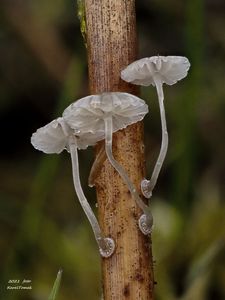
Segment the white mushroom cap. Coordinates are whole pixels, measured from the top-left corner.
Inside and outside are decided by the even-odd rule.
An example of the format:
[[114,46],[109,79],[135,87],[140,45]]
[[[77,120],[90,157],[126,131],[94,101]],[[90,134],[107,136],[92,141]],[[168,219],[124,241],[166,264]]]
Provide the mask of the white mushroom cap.
[[65,109],[63,117],[70,126],[70,127],[74,129],[77,135],[88,133],[97,134],[96,138],[100,140],[104,138],[105,132],[105,128],[104,119],[108,116],[112,116],[113,126],[113,132],[115,132],[126,127],[131,124],[141,121],[148,112],[148,107],[145,102],[145,101],[133,95],[127,93],[117,92],[110,92],[97,95],[92,95],[82,98],[75,102]]
[[[48,154],[55,153],[59,154],[65,149],[69,150],[68,144],[69,142],[69,137],[75,133],[72,131],[63,119],[64,118],[59,118],[52,121],[43,127],[39,128],[36,132],[32,134],[31,142],[35,149],[42,151]],[[94,145],[99,139],[95,136],[91,134],[86,134],[75,138],[78,149],[86,149],[90,145]]]
[[132,63],[125,68],[121,73],[121,78],[126,81],[134,84],[139,85],[147,86],[151,85],[155,86],[155,80],[156,76],[158,80],[161,80],[161,83],[165,83],[169,85],[173,85],[178,81],[186,77],[188,71],[190,67],[190,62],[186,57],[178,56],[154,56],[152,57],[143,58]]

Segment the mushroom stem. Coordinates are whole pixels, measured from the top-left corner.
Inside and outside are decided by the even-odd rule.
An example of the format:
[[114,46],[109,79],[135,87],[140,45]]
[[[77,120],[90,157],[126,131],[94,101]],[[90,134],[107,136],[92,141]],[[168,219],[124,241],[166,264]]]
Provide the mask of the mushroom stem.
[[144,213],[140,218],[139,221],[139,227],[142,232],[142,233],[146,235],[151,233],[152,229],[153,222],[153,218],[149,208],[143,201],[140,197],[134,185],[131,181],[123,167],[116,161],[113,155],[112,150],[112,133],[113,131],[112,118],[111,116],[104,119],[105,125],[105,144],[106,154],[110,163],[116,170],[122,178],[126,184],[132,196],[136,202],[139,207],[141,208]]
[[73,181],[76,193],[80,203],[90,223],[94,233],[96,241],[97,241],[99,248],[99,249],[101,256],[106,257],[110,257],[113,253],[115,248],[115,244],[113,239],[104,237],[101,231],[100,227],[96,218],[83,192],[81,185],[79,173],[79,167],[78,158],[77,147],[75,137],[72,138],[74,139],[70,139],[69,143],[70,155],[71,153],[72,167]]
[[164,97],[162,83],[160,80],[155,79],[155,83],[157,91],[158,98],[159,104],[161,121],[162,135],[162,139],[160,152],[156,163],[150,180],[144,179],[141,183],[141,187],[143,195],[147,198],[151,198],[152,192],[157,182],[158,177],[164,161],[167,152],[168,144],[168,134],[167,129],[165,112],[164,105]]

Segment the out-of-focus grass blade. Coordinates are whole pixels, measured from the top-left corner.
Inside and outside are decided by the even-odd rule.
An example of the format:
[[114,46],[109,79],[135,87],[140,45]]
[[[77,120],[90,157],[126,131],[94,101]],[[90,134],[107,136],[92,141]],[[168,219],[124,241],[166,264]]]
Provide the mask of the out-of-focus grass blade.
[[187,275],[186,283],[187,287],[183,297],[179,298],[181,300],[188,300],[195,299],[202,300],[206,299],[210,279],[212,275],[212,265],[215,264],[215,261],[218,255],[223,252],[225,244],[223,239],[221,239],[214,242],[201,257],[192,264],[189,271]]
[[220,239],[216,241],[205,251],[205,253],[195,261],[193,263],[190,267],[189,271],[187,275],[187,284],[190,285],[195,281],[197,277],[199,277],[206,272],[215,261],[218,255],[223,251],[224,251],[225,244],[225,240],[221,239]]
[[62,270],[59,270],[55,281],[51,292],[49,296],[48,300],[55,300],[58,292],[61,281],[62,274]]

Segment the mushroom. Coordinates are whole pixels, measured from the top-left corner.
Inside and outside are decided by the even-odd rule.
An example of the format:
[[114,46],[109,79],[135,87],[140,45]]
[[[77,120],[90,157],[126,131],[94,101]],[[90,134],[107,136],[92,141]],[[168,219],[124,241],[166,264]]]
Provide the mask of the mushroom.
[[141,59],[134,62],[127,66],[121,73],[121,78],[126,81],[138,85],[147,86],[151,85],[156,86],[160,110],[161,121],[162,131],[162,139],[160,152],[156,163],[150,180],[143,179],[141,183],[141,189],[143,194],[146,198],[150,198],[152,196],[152,192],[155,186],[163,163],[167,152],[168,144],[168,136],[165,113],[164,104],[163,83],[166,83],[168,85],[172,85],[186,76],[190,66],[189,60],[185,57],[177,56],[154,56]]
[[101,231],[100,227],[96,218],[83,192],[81,185],[79,173],[79,169],[78,156],[77,149],[86,149],[90,145],[94,145],[97,141],[99,137],[89,133],[82,135],[78,136],[74,135],[74,131],[66,123],[63,118],[59,118],[54,120],[45,126],[40,128],[32,135],[31,140],[32,145],[38,150],[42,151],[49,154],[54,153],[60,154],[65,148],[70,153],[72,162],[72,170],[74,186],[79,200],[82,207],[92,227],[96,240],[98,244],[101,256],[106,258],[112,255],[115,248],[115,244],[113,239],[108,237],[104,237]]
[[148,112],[148,107],[143,100],[131,94],[118,92],[110,92],[97,95],[91,95],[83,98],[75,102],[64,110],[63,117],[70,127],[74,129],[77,134],[85,134],[89,133],[96,134],[105,138],[105,149],[108,160],[120,175],[127,185],[130,192],[139,207],[143,210],[144,214],[139,218],[139,227],[144,234],[148,234],[151,233],[153,220],[149,208],[140,197],[134,185],[131,181],[125,170],[123,168],[115,159],[112,152],[112,137],[113,133],[126,127],[131,124],[141,121]]

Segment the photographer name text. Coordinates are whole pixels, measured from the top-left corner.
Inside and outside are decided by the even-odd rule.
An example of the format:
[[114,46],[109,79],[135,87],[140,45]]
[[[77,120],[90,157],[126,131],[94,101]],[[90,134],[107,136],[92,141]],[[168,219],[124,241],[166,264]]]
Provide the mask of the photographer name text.
[[32,281],[28,279],[18,280],[20,279],[12,279],[8,280],[7,290],[32,290],[32,284],[31,286]]

